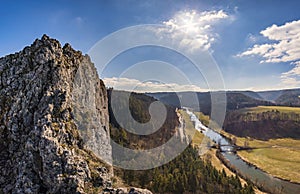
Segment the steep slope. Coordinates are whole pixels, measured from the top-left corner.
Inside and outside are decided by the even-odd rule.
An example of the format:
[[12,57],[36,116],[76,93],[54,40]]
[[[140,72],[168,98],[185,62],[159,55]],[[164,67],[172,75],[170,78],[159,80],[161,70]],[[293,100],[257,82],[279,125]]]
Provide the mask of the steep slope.
[[299,99],[300,93],[300,89],[294,89],[292,90],[286,90],[282,91],[281,95],[275,100],[276,103],[281,105],[290,106],[300,106],[300,97]]
[[[109,139],[107,101],[104,85],[99,79],[94,67],[87,56],[83,56],[81,52],[73,50],[68,43],[62,48],[59,42],[44,35],[41,40],[37,40],[29,47],[20,52],[0,58],[0,192],[7,193],[83,193],[88,192],[97,187],[105,188],[110,185],[111,167],[100,160],[88,149],[94,151],[97,156],[106,159],[111,158],[111,147],[109,143]],[[93,119],[95,126],[81,125],[80,121]],[[86,113],[93,113],[92,115],[86,114],[83,120],[77,119],[77,125],[74,115],[82,115]],[[89,140],[82,139],[80,134],[88,134]],[[91,88],[80,94],[88,84]],[[93,100],[93,104],[87,107],[85,105]],[[85,131],[79,132],[80,127]],[[80,111],[73,111],[80,107]]]

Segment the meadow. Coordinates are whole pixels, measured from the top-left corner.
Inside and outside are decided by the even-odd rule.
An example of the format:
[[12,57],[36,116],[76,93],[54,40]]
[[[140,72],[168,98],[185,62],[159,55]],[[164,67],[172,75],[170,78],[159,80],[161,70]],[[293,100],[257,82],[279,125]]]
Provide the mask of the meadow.
[[236,145],[241,146],[245,146],[245,144],[249,147],[254,149],[245,151],[245,150],[236,152],[238,155],[248,162],[256,166],[274,176],[294,182],[300,183],[300,140],[297,140],[289,138],[271,139],[267,141],[264,141],[251,138],[238,137],[223,131],[220,132],[227,137],[236,142]]

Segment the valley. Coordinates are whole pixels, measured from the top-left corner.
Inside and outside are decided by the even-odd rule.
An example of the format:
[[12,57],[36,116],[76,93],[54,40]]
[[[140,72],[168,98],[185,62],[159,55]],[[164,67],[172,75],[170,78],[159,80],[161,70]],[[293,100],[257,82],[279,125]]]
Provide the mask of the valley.
[[[214,128],[232,144],[236,146],[236,154],[241,158],[232,163],[239,163],[244,160],[245,164],[237,166],[230,164],[226,164],[231,170],[224,166],[224,161],[222,162],[215,151],[209,149],[204,157],[209,158],[214,166],[220,169],[225,169],[226,172],[235,174],[236,171],[243,177],[247,177],[261,189],[276,193],[289,193],[298,191],[300,180],[299,174],[300,170],[300,146],[300,126],[299,89],[293,89],[289,90],[267,91],[260,92],[242,91],[226,92],[227,104],[227,109],[222,128],[216,125],[210,118],[210,106],[207,102],[211,102],[209,93],[196,92],[199,102],[198,106],[194,103],[187,100],[192,94],[192,92],[182,92],[176,95],[175,93],[152,93],[147,95],[155,97],[165,103],[179,108],[183,106],[190,107],[193,112],[202,123],[206,126],[217,126]],[[203,143],[202,140],[205,139],[203,133],[196,132],[191,144],[196,147],[203,144],[218,146],[217,141],[208,143]],[[285,186],[272,187],[274,180],[267,181],[263,178],[251,178],[251,176],[257,176],[255,171],[267,178],[269,173],[279,184],[283,180]],[[189,115],[182,110],[180,112],[185,120],[189,119]],[[187,129],[193,127],[193,123],[186,122]],[[236,160],[226,153],[224,157]],[[247,175],[243,174],[243,170],[235,168],[243,168]],[[292,190],[285,188],[291,186]]]
[[[114,167],[115,174],[123,179],[125,184],[146,188],[156,193],[244,193],[255,193],[253,185],[240,178],[233,173],[223,164],[217,158],[213,149],[203,157],[199,157],[198,145],[202,143],[204,135],[197,131],[195,132],[193,123],[191,122],[187,113],[181,110],[177,110],[177,112],[182,116],[184,129],[183,137],[177,134],[179,140],[186,145],[186,149],[171,161],[161,166],[147,170],[130,170]],[[115,121],[112,114],[111,107],[109,107],[111,120],[111,135],[113,140],[129,148],[142,149],[146,146],[147,150],[153,146],[159,146],[164,142],[168,141],[171,134],[176,135],[175,133],[178,128],[172,124],[176,121],[177,115],[172,115],[176,111],[173,106],[167,107],[169,116],[161,129],[151,135],[139,137],[122,129]],[[149,119],[148,110],[149,103],[156,100],[143,94],[131,93],[130,98],[130,109],[135,115],[137,120],[143,118],[142,114],[147,116],[144,119],[139,121],[145,122]],[[122,98],[120,95],[118,106],[121,110],[123,107]],[[190,145],[187,145],[185,139],[193,136]],[[167,156],[167,153],[161,152],[162,157]],[[209,118],[202,114],[198,113],[203,118]],[[111,96],[110,91],[108,96],[110,101]],[[124,93],[124,91],[117,91],[117,93]],[[112,145],[113,153],[115,148]],[[135,158],[132,160],[137,160],[140,158]],[[141,106],[146,108],[138,108]],[[152,161],[155,157],[151,157]],[[169,127],[174,127],[175,130]]]

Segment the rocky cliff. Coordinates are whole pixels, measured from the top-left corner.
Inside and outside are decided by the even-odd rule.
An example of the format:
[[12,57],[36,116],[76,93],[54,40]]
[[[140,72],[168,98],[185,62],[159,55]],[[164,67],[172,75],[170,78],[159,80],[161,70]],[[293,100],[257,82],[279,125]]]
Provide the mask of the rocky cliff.
[[102,160],[111,161],[111,148],[109,140],[109,131],[106,90],[103,82],[99,79],[95,68],[88,56],[83,56],[81,52],[73,50],[69,44],[62,47],[59,42],[44,35],[41,40],[36,40],[32,45],[17,53],[0,58],[0,193],[88,193],[92,191],[99,191],[106,187],[110,187],[111,167]]

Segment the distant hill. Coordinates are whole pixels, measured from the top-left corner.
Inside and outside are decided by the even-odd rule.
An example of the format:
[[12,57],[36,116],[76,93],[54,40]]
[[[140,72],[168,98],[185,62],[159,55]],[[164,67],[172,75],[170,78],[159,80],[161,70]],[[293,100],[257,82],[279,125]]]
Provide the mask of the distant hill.
[[263,97],[258,93],[253,91],[238,91],[235,93],[240,93],[245,95],[246,96],[259,100],[260,100],[271,101],[269,100],[268,100]]
[[[200,111],[206,114],[210,114],[211,108],[211,92],[177,92],[179,93],[171,92],[162,92],[160,93],[147,93],[147,95],[151,96],[161,101],[166,104],[180,108],[181,107],[188,107],[192,108],[196,111]],[[231,92],[226,92],[227,108],[228,111],[248,107],[253,107],[263,105],[273,105],[273,103],[269,101],[262,100],[260,96],[254,92],[249,91],[245,92],[238,92],[235,91]],[[218,103],[223,103],[221,102],[215,102]],[[196,100],[194,99],[196,95]],[[198,103],[197,101],[198,98]]]
[[282,90],[266,91],[256,92],[258,95],[262,97],[262,99],[273,102],[278,105],[293,106],[300,106],[300,98],[299,100],[300,93],[300,89],[288,89],[286,90]]
[[282,90],[278,90],[276,91],[268,91],[256,92],[260,97],[261,95],[261,98],[268,101],[275,102],[276,100],[283,92]]
[[[265,105],[293,106],[300,107],[300,89],[289,89],[285,90],[263,91],[256,92],[252,91],[226,91],[227,109],[229,111],[239,109],[247,107],[253,107]],[[211,92],[159,92],[155,93],[146,93],[147,95],[155,98],[161,101],[166,104],[177,107],[184,107],[182,106],[193,108],[198,111],[204,112],[206,114],[210,114],[211,105]],[[195,99],[195,93],[199,102],[190,99]],[[198,109],[200,104],[200,110]]]
[[300,106],[300,97],[299,99],[300,93],[300,89],[295,89],[293,90],[286,90],[282,91],[281,95],[275,100],[276,103],[280,105],[291,106]]

